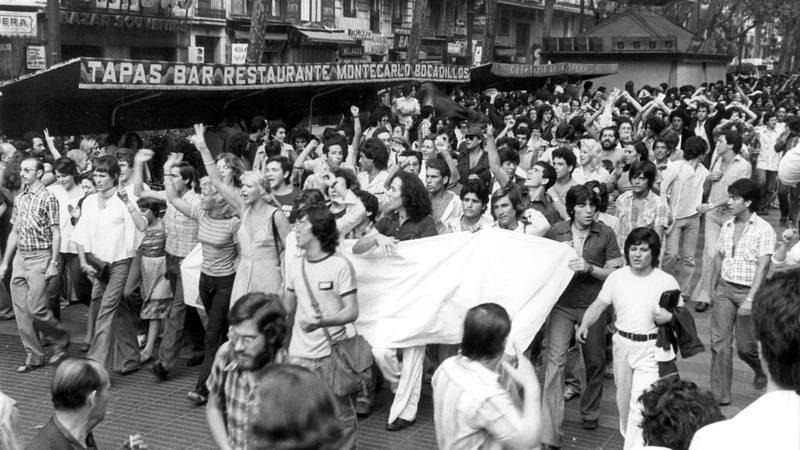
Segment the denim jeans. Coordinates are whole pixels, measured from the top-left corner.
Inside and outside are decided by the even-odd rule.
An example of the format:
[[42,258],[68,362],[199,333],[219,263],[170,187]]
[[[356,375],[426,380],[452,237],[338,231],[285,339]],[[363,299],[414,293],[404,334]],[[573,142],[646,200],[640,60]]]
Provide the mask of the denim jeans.
[[[544,399],[542,412],[543,424],[542,443],[559,446],[559,437],[564,416],[564,402],[563,391],[566,356],[570,341],[575,333],[575,325],[581,323],[586,308],[568,308],[556,304],[548,317],[547,358],[544,382]],[[605,314],[589,329],[588,336],[582,350],[586,372],[586,387],[580,398],[580,413],[584,420],[597,420],[599,416],[600,401],[602,397],[603,374],[605,362],[605,329],[606,323]]]
[[138,317],[123,297],[123,293],[132,261],[132,259],[125,259],[111,264],[109,268],[109,279],[107,284],[95,279],[93,283],[92,297],[89,320],[94,320],[95,325],[90,348],[87,356],[101,364],[105,365],[112,350],[114,343],[118,358],[114,358],[113,366],[115,370],[130,370],[138,366],[140,357],[134,322]]
[[[338,419],[344,427],[342,439],[337,448],[344,449],[353,449],[357,448],[357,436],[358,424],[351,396],[339,396],[333,395],[337,402]],[[328,379],[322,372],[325,368],[323,362],[325,358],[315,359],[296,357],[290,355],[289,362],[306,368],[323,380]]]
[[167,319],[163,321],[163,334],[161,343],[158,350],[158,360],[166,370],[170,370],[174,367],[176,359],[180,356],[180,352],[183,345],[183,341],[184,325],[186,313],[186,305],[184,304],[182,284],[180,272],[180,264],[184,258],[166,254],[166,277],[170,283],[173,294],[170,310]]
[[718,209],[716,209],[705,214],[705,227],[703,257],[701,277],[691,295],[692,300],[698,302],[707,303],[711,303],[711,282],[710,278],[713,265],[713,260],[716,253],[716,246],[721,230],[722,225],[732,216]]
[[695,269],[695,256],[699,232],[700,218],[699,214],[694,215],[686,218],[677,219],[670,234],[666,236],[665,249],[663,267],[666,272],[674,276],[679,283],[680,289],[684,296],[691,295],[690,285]]
[[227,316],[230,305],[230,300],[235,274],[217,277],[208,275],[201,272],[199,283],[199,295],[208,316],[205,338],[205,358],[200,368],[196,388],[203,393],[207,392],[206,381],[210,373],[217,350],[227,339],[228,325]]
[[759,349],[755,334],[750,311],[741,311],[740,307],[747,297],[750,288],[737,286],[720,279],[713,301],[713,307],[711,317],[711,391],[717,401],[723,403],[730,403],[732,376],[732,341],[735,337],[737,352],[740,358],[758,374],[763,372],[759,356]]
[[52,254],[51,250],[41,250],[27,251],[17,250],[13,263],[11,286],[11,295],[21,340],[27,354],[26,364],[37,365],[46,363],[46,356],[40,342],[38,332],[42,334],[42,339],[55,344],[58,352],[69,343],[69,335],[54,315],[50,307],[48,292],[48,285],[53,283],[56,277],[46,279],[45,274],[51,259]]

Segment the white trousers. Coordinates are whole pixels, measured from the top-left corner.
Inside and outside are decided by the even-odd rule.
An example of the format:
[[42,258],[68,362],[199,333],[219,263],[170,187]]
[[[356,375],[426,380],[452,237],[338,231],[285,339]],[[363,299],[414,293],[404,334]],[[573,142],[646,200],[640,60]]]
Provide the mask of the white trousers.
[[656,348],[655,340],[636,342],[615,334],[613,338],[613,350],[614,378],[617,390],[616,399],[620,421],[620,432],[624,439],[624,450],[639,449],[644,446],[642,430],[639,426],[642,418],[641,409],[639,398],[643,392],[659,379],[658,366],[655,356]]
[[412,422],[416,417],[421,390],[425,351],[425,345],[399,349],[402,353],[402,363],[397,356],[398,349],[373,347],[372,350],[375,361],[395,395],[389,414],[388,423],[394,422],[398,417]]

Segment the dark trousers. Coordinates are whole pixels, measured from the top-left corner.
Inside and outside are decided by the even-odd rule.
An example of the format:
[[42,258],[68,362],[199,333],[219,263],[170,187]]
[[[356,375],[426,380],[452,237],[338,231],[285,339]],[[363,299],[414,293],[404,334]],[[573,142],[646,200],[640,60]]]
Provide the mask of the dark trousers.
[[199,283],[199,295],[208,316],[205,337],[205,358],[201,366],[196,387],[199,392],[207,393],[206,381],[210,373],[217,350],[227,338],[228,326],[227,316],[230,305],[230,300],[235,274],[219,277],[211,276],[201,272]]

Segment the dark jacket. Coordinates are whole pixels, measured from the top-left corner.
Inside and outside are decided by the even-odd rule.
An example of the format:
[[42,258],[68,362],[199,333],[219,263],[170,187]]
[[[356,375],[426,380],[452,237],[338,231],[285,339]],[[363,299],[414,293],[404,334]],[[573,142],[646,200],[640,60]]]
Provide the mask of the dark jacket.
[[666,349],[672,348],[680,352],[681,358],[688,358],[697,354],[702,353],[705,349],[698,336],[694,320],[689,310],[684,307],[676,307],[669,310],[673,315],[672,322],[658,326],[658,337],[656,343],[658,347]]

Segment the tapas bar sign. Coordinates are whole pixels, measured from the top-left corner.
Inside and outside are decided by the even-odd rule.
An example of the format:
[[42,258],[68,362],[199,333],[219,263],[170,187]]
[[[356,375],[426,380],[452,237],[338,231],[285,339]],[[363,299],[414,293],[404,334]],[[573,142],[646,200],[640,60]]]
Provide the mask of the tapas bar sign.
[[385,81],[402,81],[466,82],[470,81],[470,70],[467,66],[436,64],[415,64],[398,62],[380,63],[310,63],[263,65],[232,65],[93,59],[86,58],[81,60],[81,74],[80,87],[84,89],[121,88],[137,89],[158,88],[189,89],[265,89],[298,86],[319,86],[341,84],[371,83]]

